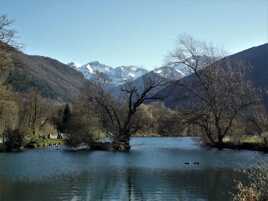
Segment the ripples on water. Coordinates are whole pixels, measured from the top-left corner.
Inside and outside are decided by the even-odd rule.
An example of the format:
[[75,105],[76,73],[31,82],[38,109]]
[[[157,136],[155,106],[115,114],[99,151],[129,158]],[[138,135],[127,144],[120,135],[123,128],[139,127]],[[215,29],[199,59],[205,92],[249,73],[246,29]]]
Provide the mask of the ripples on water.
[[[262,160],[268,160],[267,156],[261,153],[245,151],[233,151],[229,150],[219,151],[214,149],[208,150],[199,146],[198,142],[192,138],[135,138],[131,139],[132,149],[130,153],[121,153],[97,151],[72,153],[54,149],[43,149],[27,151],[22,153],[0,153],[0,201],[106,201],[110,200],[119,201],[174,201],[227,201],[231,199],[230,193],[233,189],[234,184],[233,180],[241,176],[234,170],[243,167],[247,167],[253,165]],[[193,165],[196,161],[200,165]]]

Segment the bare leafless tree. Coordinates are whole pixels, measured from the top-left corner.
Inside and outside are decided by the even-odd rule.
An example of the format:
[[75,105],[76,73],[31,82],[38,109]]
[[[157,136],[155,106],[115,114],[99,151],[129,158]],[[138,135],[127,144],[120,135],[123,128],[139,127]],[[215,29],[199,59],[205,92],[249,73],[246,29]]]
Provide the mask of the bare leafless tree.
[[14,40],[16,32],[15,30],[11,28],[13,21],[9,19],[6,15],[1,15],[0,18],[0,40],[1,42],[12,46],[13,45],[15,44],[15,40]]
[[112,136],[113,142],[113,150],[128,151],[130,148],[129,142],[131,134],[136,132],[139,129],[138,124],[136,124],[134,120],[134,116],[139,108],[144,102],[158,98],[154,96],[154,90],[160,87],[164,84],[163,80],[158,78],[150,78],[148,77],[143,80],[143,86],[139,87],[133,84],[133,82],[128,82],[122,87],[121,92],[121,98],[115,98],[111,95],[106,92],[103,87],[98,84],[96,85],[95,94],[91,97],[91,101],[93,101],[99,108],[101,114],[106,117],[104,122],[109,125],[109,130]]
[[[7,129],[7,126],[10,128],[14,128],[14,126],[7,125],[10,120],[9,120],[12,116],[13,123],[15,123],[15,117],[17,118],[18,113],[14,112],[18,107],[17,103],[14,99],[15,96],[8,90],[4,84],[7,79],[10,67],[12,64],[12,60],[7,47],[8,47],[12,44],[14,44],[15,39],[14,41],[15,32],[11,27],[12,21],[10,21],[5,15],[1,15],[3,16],[0,16],[0,101],[1,105],[0,112],[0,125],[1,123],[3,129]],[[2,131],[0,131],[0,134],[2,134]]]
[[184,90],[188,97],[188,122],[198,125],[204,135],[212,144],[222,146],[224,137],[228,135],[232,130],[235,121],[242,115],[248,114],[249,108],[254,106],[259,103],[256,91],[250,82],[245,77],[246,73],[249,69],[249,66],[240,61],[231,60],[226,57],[222,59],[222,52],[210,45],[195,40],[189,36],[183,36],[179,41],[178,47],[175,51],[171,53],[171,62],[183,64],[187,67],[192,74],[187,80],[183,79],[179,84]]
[[12,66],[12,60],[9,51],[10,49],[19,48],[20,46],[16,41],[16,32],[12,27],[12,25],[13,21],[9,19],[6,15],[1,15],[0,18],[0,83],[4,82],[2,81],[7,77],[11,64]]

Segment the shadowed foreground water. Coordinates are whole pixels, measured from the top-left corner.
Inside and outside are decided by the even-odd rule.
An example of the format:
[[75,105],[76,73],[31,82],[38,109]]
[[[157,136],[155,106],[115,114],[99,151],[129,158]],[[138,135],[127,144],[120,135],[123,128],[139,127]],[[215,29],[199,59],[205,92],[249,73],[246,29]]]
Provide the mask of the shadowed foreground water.
[[[0,153],[0,201],[108,201],[112,200],[129,201],[176,201],[226,201],[231,200],[231,194],[234,184],[233,180],[242,176],[234,170],[243,167],[248,167],[253,165],[260,161],[268,160],[268,156],[261,153],[245,151],[234,151],[228,150],[220,151],[213,149],[208,150],[199,146],[198,141],[194,138],[135,138],[131,139],[132,149],[130,153],[121,153],[97,151],[73,153],[54,149],[44,149],[27,151],[22,153]],[[199,164],[192,164],[197,161]]]

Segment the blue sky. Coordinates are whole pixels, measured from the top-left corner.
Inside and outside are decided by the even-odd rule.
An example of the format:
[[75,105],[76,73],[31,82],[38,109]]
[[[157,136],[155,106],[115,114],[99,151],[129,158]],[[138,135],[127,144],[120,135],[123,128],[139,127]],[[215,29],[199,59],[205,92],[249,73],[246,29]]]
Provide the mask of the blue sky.
[[200,40],[211,42],[230,53],[235,52],[268,42],[268,0],[164,0],[0,0],[0,14],[7,14],[10,18],[15,20],[14,26],[19,34],[19,41],[24,44],[25,53],[42,55],[52,57],[66,63],[72,61],[82,64],[90,61],[97,60],[103,63],[114,66],[123,65],[138,65],[150,69],[163,64],[169,51],[174,49],[177,37],[181,34],[187,33]]

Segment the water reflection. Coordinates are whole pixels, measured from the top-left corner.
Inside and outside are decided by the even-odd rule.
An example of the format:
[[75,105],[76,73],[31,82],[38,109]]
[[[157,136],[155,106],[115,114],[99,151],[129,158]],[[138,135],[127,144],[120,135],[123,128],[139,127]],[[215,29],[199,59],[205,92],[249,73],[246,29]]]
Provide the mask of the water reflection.
[[79,175],[67,176],[47,179],[42,182],[20,181],[12,182],[1,180],[0,193],[0,200],[17,201],[17,200],[24,201],[65,201],[69,200],[76,201],[106,201],[110,200],[135,201],[155,201],[188,200],[194,201],[198,200],[223,201],[230,200],[230,194],[228,193],[233,185],[233,179],[239,176],[231,170],[206,170],[164,171],[155,171],[148,169],[112,169],[109,171],[102,171],[87,173],[86,172]]
[[[36,150],[19,154],[0,154],[0,201],[120,201],[227,201],[232,199],[230,193],[235,189],[232,188],[234,179],[242,177],[234,169],[238,167],[256,163],[260,159],[267,159],[268,156],[253,152],[240,152],[209,150],[201,148],[190,139],[166,139],[148,138],[146,139],[135,139],[133,149],[130,153],[93,152],[89,153],[68,153],[63,151],[49,150]],[[199,161],[201,165],[184,165],[185,161]],[[136,142],[138,146],[134,146]]]

